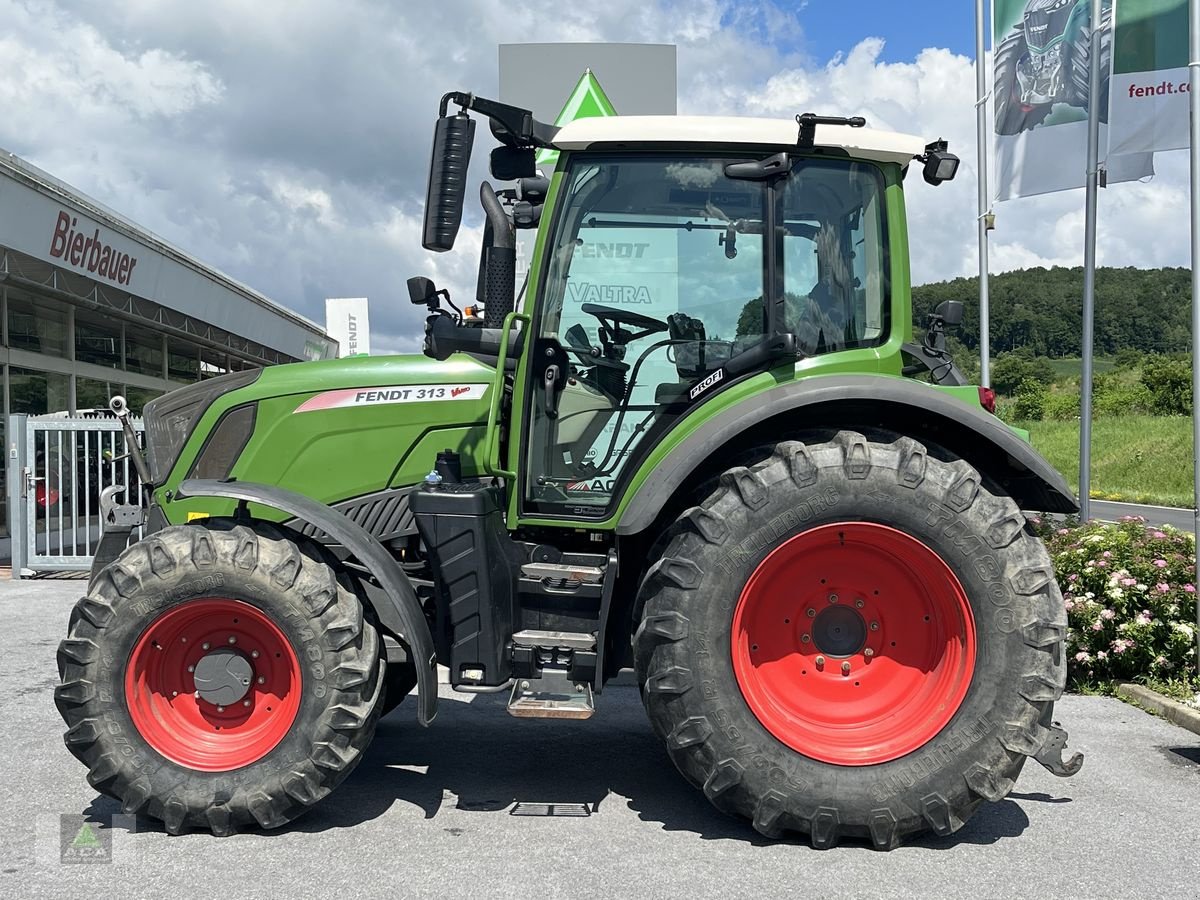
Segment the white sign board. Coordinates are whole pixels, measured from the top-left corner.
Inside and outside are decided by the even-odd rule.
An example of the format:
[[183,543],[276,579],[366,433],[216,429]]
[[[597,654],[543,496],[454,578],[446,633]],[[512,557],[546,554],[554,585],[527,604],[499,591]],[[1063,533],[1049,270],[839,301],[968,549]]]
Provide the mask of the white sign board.
[[330,298],[326,300],[326,332],[339,343],[339,357],[370,354],[370,342],[368,308],[368,298]]

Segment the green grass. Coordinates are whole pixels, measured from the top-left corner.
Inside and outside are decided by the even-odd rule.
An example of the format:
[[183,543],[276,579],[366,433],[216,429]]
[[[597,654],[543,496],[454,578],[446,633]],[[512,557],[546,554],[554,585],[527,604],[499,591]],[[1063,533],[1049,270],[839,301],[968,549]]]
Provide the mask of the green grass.
[[[1193,496],[1191,418],[1132,415],[1094,420],[1092,435],[1092,498],[1190,508]],[[1079,421],[1035,421],[1013,423],[1030,431],[1032,444],[1078,489]]]
[[[1072,377],[1076,378],[1080,377],[1082,368],[1082,360],[1078,358],[1047,358],[1054,368],[1056,381],[1060,381]],[[1096,357],[1093,360],[1093,372],[1099,374],[1106,373],[1115,369],[1115,362],[1114,358]]]

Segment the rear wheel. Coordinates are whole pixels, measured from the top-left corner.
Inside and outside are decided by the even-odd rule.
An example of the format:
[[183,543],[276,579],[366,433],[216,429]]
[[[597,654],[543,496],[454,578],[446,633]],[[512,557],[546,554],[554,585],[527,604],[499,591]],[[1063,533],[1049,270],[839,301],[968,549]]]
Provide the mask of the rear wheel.
[[650,718],[679,769],[721,809],[750,819],[758,830],[773,837],[791,829],[809,834],[815,847],[829,847],[845,836],[865,838],[881,849],[893,848],[907,835],[928,830],[944,835],[957,831],[983,800],[999,800],[1010,790],[1026,758],[1040,748],[1050,712],[1064,685],[1065,612],[1046,552],[1011,499],[993,492],[974,469],[961,460],[938,458],[910,438],[879,442],[846,431],[823,443],[788,442],[764,450],[761,463],[727,471],[710,497],[677,520],[669,544],[642,584],[643,618],[635,639],[636,660]]
[[88,767],[90,784],[121,802],[123,811],[159,818],[172,834],[196,827],[225,835],[246,826],[279,827],[304,812],[349,775],[374,733],[385,672],[376,629],[364,618],[361,604],[314,545],[296,543],[270,526],[215,523],[168,528],[130,547],[98,577],[72,613],[69,636],[58,648],[61,683],[54,694],[67,728],[65,744]]

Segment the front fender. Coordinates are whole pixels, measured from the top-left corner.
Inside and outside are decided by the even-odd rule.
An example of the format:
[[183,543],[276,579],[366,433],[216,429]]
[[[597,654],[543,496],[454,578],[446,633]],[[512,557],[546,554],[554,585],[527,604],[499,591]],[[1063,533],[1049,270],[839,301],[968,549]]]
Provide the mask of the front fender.
[[909,379],[875,375],[814,376],[774,387],[720,412],[691,433],[662,460],[625,507],[617,526],[618,535],[635,535],[649,527],[677,491],[710,460],[722,458],[722,449],[753,428],[756,441],[781,440],[804,429],[870,427],[883,428],[939,445],[965,459],[1002,486],[1024,508],[1045,512],[1076,513],[1079,505],[1068,483],[1037,451],[994,416],[939,389]]
[[274,486],[242,482],[224,482],[200,479],[186,479],[179,486],[176,496],[215,497],[266,505],[313,524],[352,554],[379,582],[390,603],[378,602],[373,607],[381,626],[407,645],[416,671],[418,695],[418,719],[422,725],[429,725],[436,716],[438,696],[437,692],[436,657],[432,637],[412,585],[395,560],[373,536],[342,513],[301,494]]

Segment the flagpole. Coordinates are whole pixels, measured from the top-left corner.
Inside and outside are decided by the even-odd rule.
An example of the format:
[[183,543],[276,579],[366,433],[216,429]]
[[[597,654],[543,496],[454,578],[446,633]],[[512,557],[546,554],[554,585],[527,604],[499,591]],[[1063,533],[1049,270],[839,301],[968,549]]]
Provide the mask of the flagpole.
[[985,69],[985,0],[976,0],[976,76],[977,98],[976,104],[977,134],[978,242],[979,276],[980,354],[981,365],[980,384],[985,387],[990,387],[990,323],[988,241],[987,218],[989,207],[987,176],[987,152],[990,136],[986,99],[988,95],[987,75]]
[[[1200,284],[1200,0],[1189,0],[1189,103],[1190,121],[1189,128],[1191,241],[1192,358],[1193,477],[1194,481],[1194,523],[1193,532],[1196,539],[1195,561],[1197,565],[1192,581],[1196,583],[1196,574],[1200,574],[1200,419],[1197,415],[1197,402],[1200,398]],[[1200,672],[1200,602],[1196,614],[1197,668]]]
[[1090,481],[1094,326],[1094,289],[1096,264],[1099,134],[1100,57],[1102,0],[1091,0],[1089,71],[1088,122],[1086,176],[1082,350],[1079,497],[1081,521],[1090,520]]

